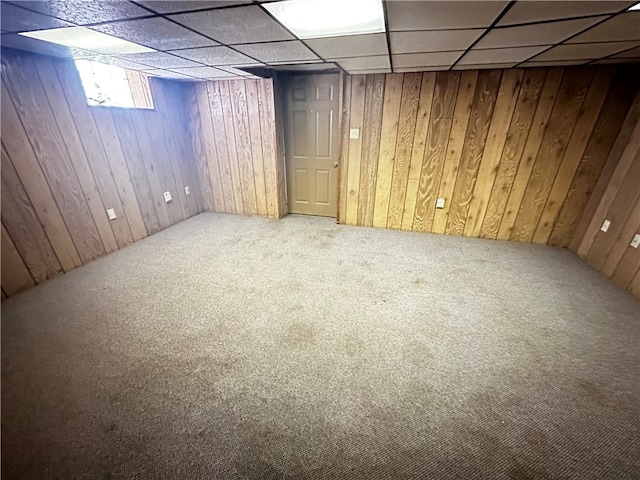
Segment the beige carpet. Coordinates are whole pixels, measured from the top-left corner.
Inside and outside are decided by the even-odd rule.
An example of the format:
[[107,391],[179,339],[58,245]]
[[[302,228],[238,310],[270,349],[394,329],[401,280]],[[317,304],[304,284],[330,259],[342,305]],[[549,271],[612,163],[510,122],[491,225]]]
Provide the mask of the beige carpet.
[[329,219],[291,216],[279,221],[205,213],[2,303],[2,479],[577,479],[638,479],[640,467],[640,304],[567,251],[548,247],[340,226]]

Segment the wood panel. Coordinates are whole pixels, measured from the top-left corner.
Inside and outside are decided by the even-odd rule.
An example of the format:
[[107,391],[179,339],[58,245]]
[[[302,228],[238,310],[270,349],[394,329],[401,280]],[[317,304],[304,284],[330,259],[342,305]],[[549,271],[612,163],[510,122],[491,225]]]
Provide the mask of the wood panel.
[[[362,128],[360,139],[351,139],[342,149],[339,219],[342,223],[409,230],[568,246],[596,183],[637,90],[637,68],[623,65],[575,67],[399,74],[386,74],[381,92],[372,87],[382,82],[372,75],[348,77],[345,84],[349,97],[349,108],[345,107],[342,138],[347,140],[349,128]],[[445,208],[435,208],[438,197],[445,200]]]
[[283,185],[280,170],[276,131],[274,86],[272,79],[257,80],[236,80],[198,83],[191,94],[196,96],[185,104],[189,109],[193,156],[197,159],[194,165],[198,175],[206,201],[203,207],[207,210],[245,215],[257,215],[278,218],[285,212]]
[[[198,212],[203,210],[189,126],[187,122],[188,110],[182,106],[192,86],[157,80],[153,99],[157,110],[123,109],[87,106],[79,76],[72,62],[5,49],[2,53],[2,193],[3,251],[12,273],[3,266],[2,291],[9,295],[116,250]],[[169,190],[173,193],[173,203],[165,204],[162,193]],[[113,207],[117,218],[110,221],[106,211]],[[185,198],[184,185],[189,185],[192,193]],[[168,136],[173,143],[171,148],[166,145]]]

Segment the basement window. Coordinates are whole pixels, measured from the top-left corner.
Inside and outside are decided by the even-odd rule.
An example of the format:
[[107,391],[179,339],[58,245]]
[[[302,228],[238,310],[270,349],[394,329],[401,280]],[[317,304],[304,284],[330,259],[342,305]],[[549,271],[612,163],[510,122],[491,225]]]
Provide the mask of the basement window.
[[95,106],[150,109],[154,108],[150,90],[148,77],[141,72],[135,71],[112,65],[86,60],[74,60],[81,79],[88,105]]

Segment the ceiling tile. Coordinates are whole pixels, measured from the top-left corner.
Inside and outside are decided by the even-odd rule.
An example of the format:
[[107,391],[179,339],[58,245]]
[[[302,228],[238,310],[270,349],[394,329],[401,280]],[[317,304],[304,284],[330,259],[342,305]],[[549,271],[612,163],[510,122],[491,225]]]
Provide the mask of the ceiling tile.
[[582,65],[588,62],[588,60],[563,60],[565,61],[531,62],[526,62],[521,65],[523,67],[539,67],[560,66],[573,66]]
[[461,28],[480,28],[489,26],[509,3],[508,1],[419,1],[390,1],[386,3],[387,9],[388,27],[389,31],[426,30],[443,30]]
[[315,60],[319,58],[301,42],[297,41],[290,41],[271,43],[257,43],[245,45],[236,45],[235,48],[249,56],[266,63],[279,62],[291,62],[309,60]]
[[388,69],[383,69],[363,70],[352,70],[348,73],[353,74],[384,74],[391,73],[391,69],[390,68]]
[[171,69],[172,72],[178,73],[186,75],[193,77],[204,78],[220,78],[237,77],[237,76],[228,72],[223,71],[213,67],[202,66],[200,67],[195,67],[181,68]]
[[283,71],[323,71],[335,69],[338,67],[333,63],[315,63],[313,64],[305,64],[285,65],[281,65],[274,68],[274,70]]
[[456,65],[452,70],[464,70],[487,69],[505,69],[514,67],[518,63],[499,63],[495,64],[489,64],[467,65]]
[[21,1],[20,4],[26,8],[32,9],[79,25],[83,25],[116,20],[123,20],[152,15],[149,11],[131,2],[127,1],[91,0],[92,1],[80,0],[52,0],[48,1]]
[[310,39],[306,40],[307,45],[323,58],[340,58],[362,56],[366,56],[383,55],[388,53],[387,49],[386,34],[380,33],[378,34],[369,34]]
[[238,6],[253,3],[249,0],[242,1],[240,0],[232,1],[139,1],[136,2],[159,13],[163,14],[196,10],[209,9],[229,6],[234,5]]
[[470,29],[468,30],[452,30],[430,31],[400,32],[390,32],[390,41],[392,53],[408,53],[429,52],[446,51],[465,50],[486,30],[482,29]]
[[451,65],[439,65],[435,66],[422,66],[416,67],[396,68],[394,65],[394,73],[410,73],[414,72],[437,71],[445,71],[450,69]]
[[401,54],[393,55],[393,60],[394,70],[397,68],[435,66],[452,65],[465,51],[454,51],[452,52],[433,52],[423,53]]
[[110,23],[92,27],[92,29],[159,50],[167,50],[183,48],[189,48],[218,45],[218,43],[161,17]]
[[179,73],[160,69],[155,70],[151,70],[144,72],[145,74],[155,76],[174,79],[182,79],[195,80],[194,78]]
[[294,62],[288,61],[282,61],[270,62],[269,66],[270,65],[286,65],[301,64],[299,65],[308,64],[313,64],[324,63],[323,60],[319,59],[314,59],[316,60],[302,60]]
[[538,61],[549,61],[589,59],[596,59],[614,54],[636,46],[640,45],[640,42],[611,42],[609,43],[601,43],[579,44],[575,45],[571,44],[566,44],[557,46],[537,56],[531,60]]
[[174,15],[168,17],[180,23],[204,34],[224,44],[239,44],[294,39],[294,37],[260,8],[256,5],[242,7]]
[[575,43],[598,42],[635,40],[640,41],[640,11],[636,12],[628,12],[617,16],[600,24],[585,32],[567,41],[567,43]]
[[234,67],[226,66],[222,66],[218,67],[218,69],[224,72],[238,76],[243,76],[250,75],[245,71]]
[[524,47],[497,49],[492,49],[478,50],[474,49],[470,51],[460,60],[459,64],[464,65],[494,64],[501,63],[520,62],[528,59],[532,56],[549,47],[547,46],[537,46],[535,47]]
[[21,32],[46,29],[58,28],[67,26],[71,26],[71,24],[58,19],[32,12],[5,2],[0,3],[1,22],[1,26],[4,31],[11,32]]
[[92,55],[93,53],[56,44],[16,34],[7,34],[2,36],[1,42],[3,47],[13,48],[36,53],[64,58],[78,57]]
[[509,10],[502,19],[498,22],[497,26],[502,26],[568,18],[573,18],[582,16],[615,13],[624,9],[633,4],[633,2],[623,1],[613,1],[609,0],[601,1],[562,1],[554,0],[552,1],[517,1]]
[[355,70],[376,69],[385,69],[390,68],[389,58],[386,54],[382,56],[358,57],[347,59],[340,59],[335,62],[339,64],[347,71]]
[[155,68],[151,67],[124,59],[126,58],[115,57],[106,55],[93,54],[91,55],[82,57],[82,59],[116,66],[132,70],[152,70]]
[[201,65],[188,59],[180,58],[170,54],[161,52],[155,52],[151,53],[129,54],[117,57],[121,58],[161,69],[176,68],[195,66],[201,66]]
[[593,62],[593,64],[609,64],[630,63],[635,63],[640,62],[640,58],[625,59],[615,58],[606,58],[608,59],[604,59]]
[[640,57],[640,47],[639,47],[628,50],[613,56],[615,58],[631,58]]
[[548,45],[562,42],[567,38],[579,32],[605,18],[601,16],[581,19],[515,27],[499,28],[495,28],[488,32],[473,48],[493,48],[538,45]]
[[208,65],[214,66],[217,65],[247,65],[260,63],[228,47],[222,46],[217,47],[209,47],[193,49],[178,50],[172,53],[176,55]]

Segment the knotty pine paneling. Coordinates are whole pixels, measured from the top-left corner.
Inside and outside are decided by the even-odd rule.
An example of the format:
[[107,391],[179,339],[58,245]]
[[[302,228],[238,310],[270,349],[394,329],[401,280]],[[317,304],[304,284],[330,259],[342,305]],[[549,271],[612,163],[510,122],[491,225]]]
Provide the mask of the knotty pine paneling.
[[[185,103],[191,96],[192,85],[154,79],[150,81],[155,110],[88,107],[78,75],[73,62],[6,49],[2,53],[2,251],[3,255],[2,290],[8,296],[118,249],[198,213],[204,210]],[[173,201],[166,205],[163,196],[164,190],[172,193]],[[117,218],[109,221],[106,211],[109,207],[115,210]],[[186,196],[184,187],[189,185],[191,193]]]
[[[626,117],[622,122],[614,124],[616,136],[612,142],[608,157],[599,179],[577,225],[569,247],[595,268],[611,279],[615,284],[640,298],[640,248],[632,248],[630,244],[635,235],[640,233],[640,94],[638,92]],[[600,230],[605,219],[612,222],[605,233]]]
[[274,83],[272,79],[258,80],[235,80],[197,83],[185,102],[190,112],[189,124],[192,134],[192,150],[195,154],[197,174],[202,184],[202,200],[205,210],[245,215],[256,215],[277,218],[284,214],[284,190],[283,174],[278,162],[278,150],[276,134]]
[[[347,76],[345,80],[342,134],[339,221],[348,224],[565,246],[569,245],[602,171],[637,90],[639,69],[631,65],[598,66]],[[360,139],[348,139],[350,128],[361,128]],[[444,209],[436,209],[436,200],[439,196],[446,200]]]

